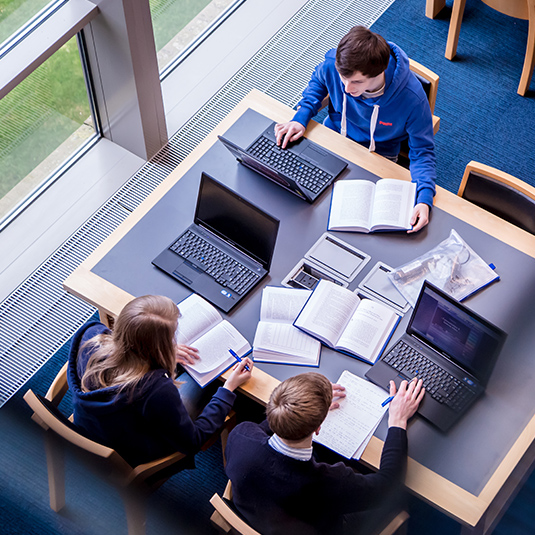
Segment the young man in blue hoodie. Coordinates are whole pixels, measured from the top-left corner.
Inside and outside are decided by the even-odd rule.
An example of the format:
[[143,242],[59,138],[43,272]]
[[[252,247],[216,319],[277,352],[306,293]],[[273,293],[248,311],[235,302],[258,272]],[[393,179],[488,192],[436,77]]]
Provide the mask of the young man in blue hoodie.
[[435,192],[435,182],[436,176],[432,116],[427,98],[421,84],[411,72],[407,55],[397,46],[362,26],[355,26],[341,40],[336,50],[332,49],[325,55],[325,59],[316,69],[298,104],[298,110],[291,122],[276,125],[275,130],[278,144],[285,148],[288,142],[294,141],[302,136],[310,119],[316,115],[325,97],[329,95],[329,112],[324,125],[365,146],[370,150],[395,161],[399,154],[401,142],[408,138],[411,176],[417,187],[416,203],[411,222],[413,232],[420,230],[429,222],[429,214]]

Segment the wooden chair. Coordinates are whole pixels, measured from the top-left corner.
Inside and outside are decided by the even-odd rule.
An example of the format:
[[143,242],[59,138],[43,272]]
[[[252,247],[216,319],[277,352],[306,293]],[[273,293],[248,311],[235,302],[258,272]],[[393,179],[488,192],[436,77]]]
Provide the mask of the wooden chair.
[[[261,535],[258,531],[254,530],[237,512],[232,503],[232,490],[231,481],[229,480],[226,487],[222,499],[217,493],[210,499],[210,503],[214,506],[215,510],[211,517],[211,521],[216,528],[222,532],[228,534],[251,535]],[[405,524],[409,517],[408,513],[402,509],[377,535],[393,535]]]
[[[434,111],[435,107],[438,89],[439,76],[429,69],[417,62],[409,58],[410,69],[420,82],[428,98],[433,120],[433,131],[436,136],[440,126],[440,118],[434,115]],[[409,147],[407,139],[401,144],[400,153],[400,157],[398,163],[408,168],[409,164]]]
[[458,192],[458,195],[509,222],[525,230],[531,234],[535,234],[535,188],[517,178],[490,166],[473,161],[467,164]]
[[[527,45],[523,68],[517,92],[519,95],[524,96],[528,90],[533,73],[535,64],[535,0],[482,0],[485,4],[499,12],[512,17],[529,21]],[[446,47],[445,57],[451,61],[456,54],[460,30],[466,2],[466,0],[454,0]],[[444,0],[427,0],[427,7],[426,14],[435,16]]]
[[[65,446],[70,445],[91,463],[91,469],[101,469],[105,478],[117,487],[122,496],[125,506],[129,535],[144,535],[146,516],[145,506],[147,495],[157,488],[179,469],[179,463],[187,456],[177,452],[157,460],[134,467],[130,466],[115,450],[100,444],[84,436],[68,417],[59,411],[58,407],[68,388],[66,363],[58,374],[44,397],[28,389],[23,398],[33,411],[32,419],[38,423],[45,431],[45,448],[47,461],[50,501],[51,508],[57,512],[65,506],[65,477],[64,458]],[[235,413],[231,413],[221,431],[221,437],[224,448],[228,434],[235,423]],[[202,449],[208,448],[218,439],[216,434]]]

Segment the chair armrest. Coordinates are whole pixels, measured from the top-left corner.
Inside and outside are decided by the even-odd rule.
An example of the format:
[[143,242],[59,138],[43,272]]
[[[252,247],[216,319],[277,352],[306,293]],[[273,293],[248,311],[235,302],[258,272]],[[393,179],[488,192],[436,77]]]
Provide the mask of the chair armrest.
[[56,407],[59,405],[68,389],[67,375],[68,361],[62,367],[56,376],[44,397],[48,400]]
[[257,531],[252,528],[233,511],[221,498],[218,494],[214,494],[214,496],[209,500],[219,514],[230,526],[243,535],[260,535]]
[[185,454],[179,452],[175,452],[165,457],[160,458],[150,462],[139,465],[134,468],[126,484],[140,483],[164,469],[186,458]]

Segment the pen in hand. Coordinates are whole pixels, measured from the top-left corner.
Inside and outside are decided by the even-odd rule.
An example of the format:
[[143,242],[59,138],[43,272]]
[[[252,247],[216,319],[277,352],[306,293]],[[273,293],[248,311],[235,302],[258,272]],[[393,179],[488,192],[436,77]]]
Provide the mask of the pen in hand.
[[[242,362],[242,358],[238,356],[238,354],[231,349],[229,347],[229,351],[232,356],[239,362]],[[244,369],[247,371],[250,371],[250,369],[248,365],[245,365]]]
[[394,398],[394,396],[390,396],[383,402],[382,402],[381,406],[384,407],[391,402]]

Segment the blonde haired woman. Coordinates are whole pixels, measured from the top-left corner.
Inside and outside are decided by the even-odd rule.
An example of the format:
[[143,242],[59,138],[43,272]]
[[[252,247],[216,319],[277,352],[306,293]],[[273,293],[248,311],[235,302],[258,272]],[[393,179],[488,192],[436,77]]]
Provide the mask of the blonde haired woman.
[[203,391],[190,380],[181,386],[175,380],[177,363],[191,363],[198,357],[194,348],[176,344],[175,333],[179,324],[179,309],[168,297],[148,295],[137,298],[128,303],[118,316],[113,331],[96,321],[85,324],[74,336],[70,351],[68,372],[69,384],[73,395],[74,421],[88,436],[116,450],[133,466],[156,459],[176,451],[193,455],[223,423],[235,400],[234,390],[250,378],[252,363],[248,358],[237,365],[223,386],[219,388],[203,408],[199,407]]

